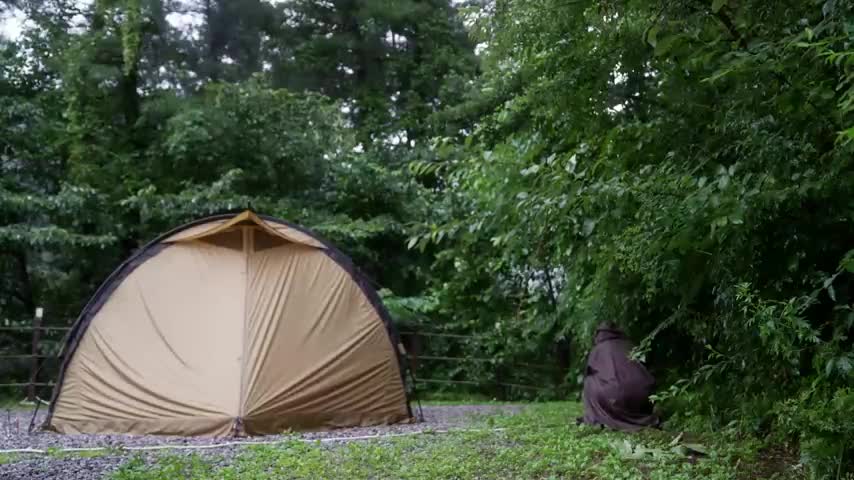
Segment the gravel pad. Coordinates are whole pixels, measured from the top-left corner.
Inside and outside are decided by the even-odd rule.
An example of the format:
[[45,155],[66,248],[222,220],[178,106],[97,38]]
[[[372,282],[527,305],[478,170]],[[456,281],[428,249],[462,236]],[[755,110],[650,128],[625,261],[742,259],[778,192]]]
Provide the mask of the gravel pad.
[[[5,459],[0,456],[0,480],[27,480],[40,479],[91,480],[104,478],[131,457],[132,451],[124,453],[117,450],[125,447],[139,447],[161,445],[212,445],[237,440],[244,442],[271,442],[295,436],[275,435],[235,439],[219,438],[150,436],[116,435],[62,435],[49,432],[26,433],[33,413],[0,411],[0,450],[31,448],[39,450],[96,447],[107,447],[117,451],[86,458],[86,453],[58,455],[24,454]],[[514,406],[480,405],[462,405],[458,406],[423,406],[424,423],[357,428],[337,429],[329,431],[300,433],[295,437],[309,440],[411,433],[427,429],[439,430],[463,427],[477,416],[517,412],[519,407]],[[230,446],[220,448],[185,450],[164,450],[148,455],[152,458],[165,453],[191,453],[219,455],[227,458],[239,451],[241,447]],[[44,413],[40,413],[35,425],[41,425]]]

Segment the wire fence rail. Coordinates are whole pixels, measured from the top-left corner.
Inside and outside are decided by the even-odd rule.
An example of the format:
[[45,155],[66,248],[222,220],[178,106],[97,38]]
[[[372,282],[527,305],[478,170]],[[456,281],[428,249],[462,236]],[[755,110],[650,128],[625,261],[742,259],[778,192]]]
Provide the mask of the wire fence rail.
[[63,333],[64,336],[71,330],[71,326],[44,325],[44,309],[39,306],[35,311],[30,325],[0,325],[0,332],[7,332],[30,333],[30,353],[15,352],[9,353],[0,353],[0,360],[29,360],[29,376],[26,382],[15,381],[0,383],[0,387],[13,388],[26,388],[26,399],[31,402],[36,401],[37,397],[37,388],[42,387],[53,387],[54,381],[40,381],[39,373],[46,362],[56,362],[61,358],[59,353],[46,353],[42,352],[43,334]]
[[[470,355],[466,352],[470,350],[472,343],[477,344],[482,341],[494,342],[496,338],[485,335],[410,330],[400,332],[401,338],[409,340],[410,347],[406,356],[410,364],[410,370],[414,372],[413,381],[417,384],[459,386],[467,386],[482,389],[494,389],[498,398],[504,399],[508,396],[508,389],[552,394],[562,389],[564,378],[568,370],[558,360],[553,364],[533,363],[523,362],[513,358]],[[448,378],[422,377],[416,373],[420,368],[421,362],[455,364],[456,367],[475,364],[481,373],[474,378],[455,378],[453,374]],[[462,356],[437,352],[423,351],[423,339],[436,338],[446,340],[456,344],[458,352],[463,351]],[[522,383],[510,378],[512,372],[524,372],[528,374],[536,371],[540,376],[549,375],[554,379],[550,382],[539,382],[535,384]],[[465,377],[459,373],[457,377]]]
[[[420,346],[422,338],[437,338],[455,341],[472,341],[491,340],[485,335],[438,332],[404,331],[399,334],[414,341],[420,347],[409,350],[406,355],[412,371],[416,371],[421,362],[445,362],[459,365],[474,364],[494,367],[492,378],[478,380],[451,378],[423,378],[413,375],[413,380],[416,384],[433,385],[463,385],[482,388],[497,388],[501,397],[508,388],[526,391],[554,391],[557,385],[532,385],[509,381],[502,375],[499,367],[523,368],[554,374],[556,378],[561,378],[564,372],[559,366],[519,362],[508,362],[504,359],[473,356],[434,355],[422,352]],[[0,353],[0,360],[29,360],[29,376],[27,381],[14,381],[6,383],[0,383],[0,387],[13,388],[25,388],[28,402],[37,400],[37,388],[53,387],[56,383],[39,378],[39,373],[46,362],[57,362],[61,360],[62,352],[44,353],[42,349],[43,334],[62,334],[66,336],[72,327],[68,326],[44,325],[44,310],[38,307],[30,325],[0,325],[0,332],[30,333],[30,352]],[[65,344],[64,337],[59,344]]]

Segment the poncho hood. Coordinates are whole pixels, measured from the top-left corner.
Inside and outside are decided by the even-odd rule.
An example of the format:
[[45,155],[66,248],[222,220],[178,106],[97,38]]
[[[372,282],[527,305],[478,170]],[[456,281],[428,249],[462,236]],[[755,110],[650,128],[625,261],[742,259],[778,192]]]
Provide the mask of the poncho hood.
[[627,340],[627,337],[625,333],[615,325],[610,323],[605,323],[600,325],[597,329],[595,336],[594,344],[597,345],[603,342],[611,340]]

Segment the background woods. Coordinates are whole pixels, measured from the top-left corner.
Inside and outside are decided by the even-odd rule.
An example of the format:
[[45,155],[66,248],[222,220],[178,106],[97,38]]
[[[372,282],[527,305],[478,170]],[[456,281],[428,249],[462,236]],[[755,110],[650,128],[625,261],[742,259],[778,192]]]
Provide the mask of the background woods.
[[[577,387],[581,362],[599,321],[616,320],[640,342],[637,353],[660,379],[659,402],[674,424],[733,430],[795,442],[815,477],[843,472],[854,463],[854,356],[852,352],[854,240],[854,7],[841,0],[780,1],[722,0],[517,1],[363,0],[301,1],[20,0],[0,2],[0,15],[15,18],[20,32],[0,40],[0,321],[10,325],[28,322],[36,306],[45,306],[49,323],[66,324],[121,259],[166,228],[204,214],[246,206],[305,224],[340,245],[379,284],[402,330],[467,336],[421,338],[422,356],[469,358],[465,363],[422,359],[418,374],[494,395],[493,383],[550,386],[548,390],[508,387],[502,396],[562,395]],[[29,336],[1,331],[0,351],[28,349]],[[25,364],[3,361],[0,379],[14,378]]]

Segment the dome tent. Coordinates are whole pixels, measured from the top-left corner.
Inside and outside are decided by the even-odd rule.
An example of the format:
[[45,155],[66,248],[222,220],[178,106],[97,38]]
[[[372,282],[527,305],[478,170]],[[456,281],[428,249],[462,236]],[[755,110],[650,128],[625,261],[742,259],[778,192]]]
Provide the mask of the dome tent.
[[145,246],[123,263],[95,293],[72,328],[44,428],[62,433],[113,433],[216,436],[270,434],[286,430],[370,425],[413,420],[402,375],[401,347],[388,314],[377,295],[344,254],[306,230],[277,219],[246,211],[205,218],[175,229]]

